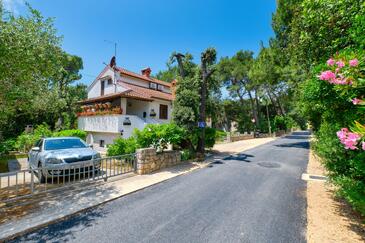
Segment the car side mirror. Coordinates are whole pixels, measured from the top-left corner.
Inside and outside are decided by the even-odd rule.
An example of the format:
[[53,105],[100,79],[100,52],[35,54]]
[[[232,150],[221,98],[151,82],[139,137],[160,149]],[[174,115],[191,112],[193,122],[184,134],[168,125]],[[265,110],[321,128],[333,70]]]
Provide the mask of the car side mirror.
[[35,152],[39,152],[40,151],[40,147],[33,147],[31,150]]
[[91,148],[93,148],[93,144],[91,144],[87,145]]

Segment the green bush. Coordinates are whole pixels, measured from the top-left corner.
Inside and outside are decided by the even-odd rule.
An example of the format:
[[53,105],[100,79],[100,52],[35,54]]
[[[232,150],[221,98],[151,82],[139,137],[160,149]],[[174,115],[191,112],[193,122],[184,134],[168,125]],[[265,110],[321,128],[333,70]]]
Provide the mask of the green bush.
[[186,132],[185,129],[181,128],[175,124],[148,124],[142,131],[135,129],[134,133],[138,146],[142,148],[153,147],[157,149],[162,149],[160,150],[166,149],[168,144],[177,145],[179,146],[186,136]]
[[78,137],[82,139],[82,140],[86,140],[87,133],[84,131],[76,129],[71,129],[73,130],[63,130],[56,132],[53,133],[53,136],[56,137]]
[[285,116],[275,116],[273,124],[273,129],[274,131],[283,130],[288,130],[292,128],[299,127],[296,122],[291,116],[287,115]]
[[274,121],[274,130],[276,131],[281,130],[285,130],[287,129],[286,124],[285,117],[283,116],[275,116]]
[[[205,130],[205,147],[209,149],[213,147],[215,144],[218,135],[217,134],[216,129],[208,127],[206,127]],[[202,131],[201,129],[197,128],[194,130],[196,131],[191,134],[189,139],[194,147],[197,148],[198,144],[199,137]]]
[[136,151],[137,147],[138,148],[136,139],[133,137],[131,137],[127,139],[121,138],[117,138],[119,139],[114,140],[114,143],[108,146],[107,153],[108,156],[114,156],[133,153]]
[[220,130],[216,130],[216,134],[215,135],[216,141],[224,141],[225,138],[226,140],[227,134],[225,131]]
[[38,126],[34,129],[33,133],[28,133],[24,132],[19,136],[18,136],[16,140],[15,147],[18,150],[23,152],[27,152],[32,148],[36,141],[43,137],[48,137],[52,136],[52,132],[47,124],[42,124]]
[[184,161],[191,159],[193,159],[195,156],[194,152],[192,152],[192,151],[188,149],[183,149],[185,150],[181,151],[181,160]]
[[0,155],[4,154],[8,154],[11,150],[12,151],[16,149],[15,143],[16,145],[16,139],[10,139],[6,140],[0,143]]
[[[336,132],[343,128],[351,127],[355,120],[365,125],[364,110],[352,103],[351,99],[357,97],[362,97],[365,90],[364,88],[340,87],[318,79],[318,74],[330,68],[325,64],[321,64],[313,68],[313,73],[312,77],[301,84],[301,94],[298,100],[298,106],[301,111],[309,120],[315,131],[316,139],[312,146],[317,155],[320,157],[329,174],[330,181],[336,186],[338,194],[347,200],[352,206],[355,209],[363,215],[365,215],[365,152],[359,149],[355,150],[345,149],[336,135]],[[360,51],[355,55],[352,50],[348,49],[339,53],[338,59],[347,60],[352,59],[356,57],[360,59],[362,64],[364,61],[364,52]],[[361,75],[363,76],[364,70]]]

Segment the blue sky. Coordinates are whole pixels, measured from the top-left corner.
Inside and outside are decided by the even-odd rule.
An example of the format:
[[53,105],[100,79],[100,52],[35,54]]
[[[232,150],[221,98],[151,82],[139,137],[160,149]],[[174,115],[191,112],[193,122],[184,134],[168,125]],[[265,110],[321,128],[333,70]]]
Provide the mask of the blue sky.
[[[188,52],[192,53],[198,62],[201,51],[208,47],[216,47],[219,56],[230,56],[240,49],[246,49],[258,52],[261,39],[266,44],[273,33],[271,27],[271,20],[272,14],[275,10],[275,0],[219,0],[212,0],[208,1],[196,0],[173,1],[169,0],[121,0],[117,1],[105,0],[101,1],[91,0],[29,0],[28,2],[45,16],[55,18],[55,24],[59,34],[63,36],[63,48],[68,52],[82,57],[84,64],[82,83],[89,84],[93,79],[104,67],[103,61],[108,63],[114,52],[113,45],[103,40],[110,40],[118,43],[117,64],[132,71],[138,72],[143,68],[149,66],[154,73],[165,68],[165,64],[172,51]],[[4,0],[7,6],[20,14],[24,14],[24,7],[21,0]]]

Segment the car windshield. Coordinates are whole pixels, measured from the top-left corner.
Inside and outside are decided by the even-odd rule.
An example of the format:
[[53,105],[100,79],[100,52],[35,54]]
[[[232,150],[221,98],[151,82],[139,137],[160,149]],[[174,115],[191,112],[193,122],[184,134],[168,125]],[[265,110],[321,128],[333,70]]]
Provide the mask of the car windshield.
[[66,138],[62,139],[54,139],[46,140],[45,142],[44,149],[47,150],[55,150],[64,149],[79,148],[83,148],[87,147],[87,145],[79,139],[75,138],[76,139],[69,138]]

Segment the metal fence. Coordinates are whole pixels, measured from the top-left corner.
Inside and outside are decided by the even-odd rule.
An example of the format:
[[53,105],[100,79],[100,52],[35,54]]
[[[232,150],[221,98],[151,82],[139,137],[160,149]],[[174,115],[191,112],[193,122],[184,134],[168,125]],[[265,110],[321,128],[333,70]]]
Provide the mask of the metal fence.
[[[109,157],[87,161],[76,162],[67,164],[55,165],[34,169],[28,169],[5,173],[0,173],[0,202],[4,203],[43,192],[48,192],[52,190],[56,190],[68,186],[76,185],[78,183],[89,183],[95,181],[103,180],[105,181],[111,177],[116,176],[135,171],[136,161],[136,154],[130,154],[126,155]],[[44,177],[44,181],[41,183],[41,172]]]

